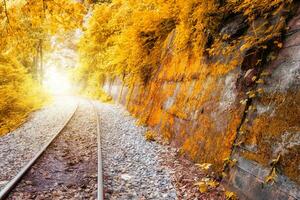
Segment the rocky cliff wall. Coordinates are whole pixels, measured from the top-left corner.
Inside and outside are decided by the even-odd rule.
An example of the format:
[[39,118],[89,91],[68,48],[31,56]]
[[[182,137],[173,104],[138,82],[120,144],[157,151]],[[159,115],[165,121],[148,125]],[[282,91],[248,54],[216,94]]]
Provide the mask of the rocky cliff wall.
[[[284,20],[287,25],[286,31],[282,35],[263,42],[257,46],[249,48],[243,46],[246,42],[241,41],[239,48],[246,49],[238,62],[233,55],[225,59],[217,56],[199,59],[187,50],[173,56],[173,41],[176,36],[176,28],[171,32],[165,42],[160,67],[154,77],[145,84],[134,84],[127,86],[119,79],[107,79],[103,88],[112,95],[114,99],[127,107],[130,112],[138,118],[141,124],[146,124],[173,145],[180,148],[182,154],[199,163],[212,163],[217,171],[227,173],[226,183],[239,189],[250,199],[300,199],[300,90],[300,11],[295,4],[292,18],[290,13],[280,13],[268,19],[258,18],[250,26],[244,23],[243,16],[234,16],[223,25],[219,32],[234,38],[259,34],[264,38],[264,26],[277,26]],[[224,39],[220,47],[227,48],[230,43]],[[274,185],[266,184],[274,181]]]

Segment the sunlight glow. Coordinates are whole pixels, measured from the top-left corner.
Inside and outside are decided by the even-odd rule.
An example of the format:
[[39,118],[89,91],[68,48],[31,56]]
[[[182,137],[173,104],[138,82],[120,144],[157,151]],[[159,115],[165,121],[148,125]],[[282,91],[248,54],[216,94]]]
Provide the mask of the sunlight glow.
[[60,72],[55,68],[50,68],[46,71],[45,76],[45,78],[43,82],[44,88],[50,92],[51,93],[57,95],[64,95],[69,94],[73,91],[72,90],[71,84],[68,78],[67,74]]

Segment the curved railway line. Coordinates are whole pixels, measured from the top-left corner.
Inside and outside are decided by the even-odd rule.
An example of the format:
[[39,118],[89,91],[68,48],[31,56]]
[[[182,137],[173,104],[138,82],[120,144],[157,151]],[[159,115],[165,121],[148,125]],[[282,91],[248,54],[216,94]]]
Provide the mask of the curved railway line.
[[[77,102],[77,104],[75,108],[72,112],[67,118],[64,124],[60,130],[51,138],[49,142],[47,142],[31,160],[24,166],[14,178],[8,182],[4,188],[0,191],[0,200],[6,199],[10,197],[9,196],[13,195],[15,189],[29,172],[37,163],[40,160],[47,154],[49,154],[48,150],[50,146],[53,146],[57,141],[59,137],[66,129],[66,128],[70,123],[76,114],[78,114],[79,104],[81,103]],[[101,148],[100,133],[99,116],[96,108],[94,104],[94,103],[89,100],[87,100],[92,107],[92,109],[94,112],[94,117],[96,118],[96,122],[97,130],[96,128],[97,142],[97,194],[97,198],[98,200],[102,200],[103,198],[103,190],[102,169]]]

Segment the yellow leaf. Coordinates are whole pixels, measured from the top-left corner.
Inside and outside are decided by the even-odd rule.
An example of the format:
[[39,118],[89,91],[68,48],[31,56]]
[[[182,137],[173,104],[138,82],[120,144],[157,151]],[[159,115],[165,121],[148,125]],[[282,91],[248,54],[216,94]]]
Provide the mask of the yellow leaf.
[[202,181],[199,182],[194,185],[197,185],[199,187],[199,191],[202,193],[203,193],[207,192],[208,188],[208,187],[206,183]]
[[255,82],[259,84],[264,84],[264,80],[260,79]]
[[224,40],[228,39],[230,36],[228,34],[224,34],[223,37]]
[[245,43],[245,44],[241,46],[240,50],[243,51],[249,48],[250,46],[251,48],[251,44],[247,43]]
[[257,64],[261,63],[262,60],[260,58],[258,61],[257,59],[256,65],[259,65]]
[[253,91],[251,90],[246,93],[247,94],[249,98],[254,98],[256,95],[257,94]]
[[209,180],[207,183],[207,185],[213,188],[214,188],[220,185],[219,184],[219,183],[213,180]]
[[243,106],[244,105],[247,103],[248,99],[243,99],[245,100],[241,100],[240,102]]
[[272,184],[276,181],[277,177],[276,171],[275,167],[273,167],[270,174],[265,178],[265,183],[269,183]]
[[280,49],[281,47],[282,49],[283,45],[282,43],[278,43],[277,45]]
[[249,96],[249,98],[253,98],[257,96],[256,95],[255,93],[251,93]]
[[156,133],[152,131],[148,131],[145,133],[145,137],[147,141],[155,141]]
[[257,91],[259,94],[263,94],[264,92],[263,88],[258,88]]
[[261,73],[261,76],[269,76],[270,74],[271,73],[265,71]]
[[197,166],[202,170],[209,170],[212,165],[213,164],[208,163],[205,163],[201,164],[194,164]]
[[236,200],[237,198],[236,194],[234,192],[226,191],[225,194],[226,200]]
[[234,159],[230,162],[230,167],[234,167],[236,165],[237,161],[238,160]]
[[258,78],[255,76],[254,76],[252,77],[252,81],[254,81]]
[[281,155],[279,154],[276,159],[272,159],[271,164],[271,165],[275,165],[279,162]]

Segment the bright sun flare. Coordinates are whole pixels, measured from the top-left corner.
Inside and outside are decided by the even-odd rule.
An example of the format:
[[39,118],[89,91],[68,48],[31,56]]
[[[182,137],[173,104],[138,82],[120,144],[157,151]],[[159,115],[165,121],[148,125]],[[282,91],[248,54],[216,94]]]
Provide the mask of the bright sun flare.
[[53,94],[67,94],[71,93],[71,84],[67,76],[67,74],[60,72],[55,68],[51,68],[47,70],[45,74],[44,86],[46,89],[47,90]]

